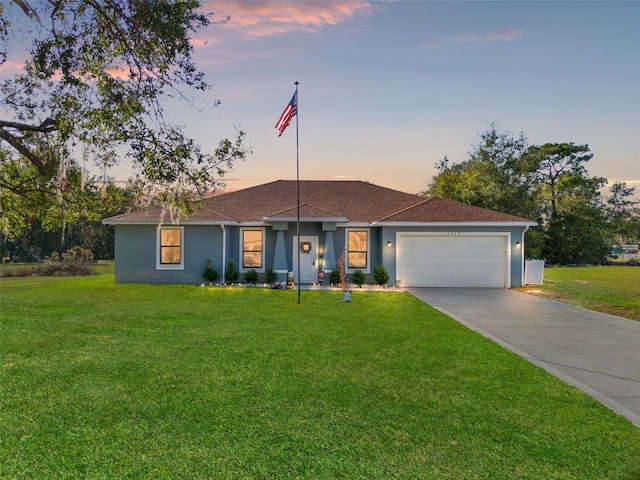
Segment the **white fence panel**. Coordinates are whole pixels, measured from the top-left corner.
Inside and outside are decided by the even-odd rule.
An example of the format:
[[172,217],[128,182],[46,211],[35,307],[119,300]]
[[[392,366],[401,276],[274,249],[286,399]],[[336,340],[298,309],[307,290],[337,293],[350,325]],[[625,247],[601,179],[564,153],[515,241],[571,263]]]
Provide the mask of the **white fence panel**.
[[545,263],[544,260],[526,260],[525,263],[525,285],[533,284],[535,285],[539,285],[543,284],[543,280],[544,268]]

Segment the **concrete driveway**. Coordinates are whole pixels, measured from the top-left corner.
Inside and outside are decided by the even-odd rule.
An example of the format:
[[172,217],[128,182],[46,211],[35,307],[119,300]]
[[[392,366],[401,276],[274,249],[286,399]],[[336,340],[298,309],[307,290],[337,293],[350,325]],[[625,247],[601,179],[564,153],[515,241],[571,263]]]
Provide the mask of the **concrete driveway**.
[[515,291],[504,289],[406,288],[408,292],[456,320],[544,369],[568,383],[579,388],[640,427],[640,322],[600,313]]

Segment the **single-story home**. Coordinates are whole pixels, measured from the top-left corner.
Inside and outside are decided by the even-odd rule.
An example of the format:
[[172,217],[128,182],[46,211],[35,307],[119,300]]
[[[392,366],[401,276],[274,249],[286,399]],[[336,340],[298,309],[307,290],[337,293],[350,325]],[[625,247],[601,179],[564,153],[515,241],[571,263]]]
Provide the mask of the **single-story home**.
[[[382,264],[390,275],[389,285],[407,287],[481,287],[508,288],[522,285],[524,280],[524,232],[536,223],[526,219],[441,198],[418,196],[360,181],[306,181],[280,180],[208,198],[195,214],[174,224],[164,216],[162,208],[150,208],[105,219],[103,223],[115,226],[115,282],[166,283],[202,283],[202,267],[209,258],[222,278],[229,259],[233,259],[241,273],[252,270],[262,273],[272,267],[283,281],[289,272],[298,273],[297,261],[300,257],[300,284],[313,283],[336,267],[336,260],[345,248],[347,275],[360,268],[372,284],[374,268]],[[300,201],[299,208],[297,201],[298,186]]]

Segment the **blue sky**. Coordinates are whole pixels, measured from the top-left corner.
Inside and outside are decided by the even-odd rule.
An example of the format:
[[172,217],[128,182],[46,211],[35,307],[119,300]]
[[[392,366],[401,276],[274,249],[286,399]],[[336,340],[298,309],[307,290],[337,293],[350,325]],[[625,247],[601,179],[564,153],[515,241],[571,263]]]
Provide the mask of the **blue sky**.
[[446,154],[453,162],[463,161],[477,140],[477,135],[496,122],[500,131],[523,132],[531,143],[570,142],[589,145],[595,157],[587,164],[590,174],[640,185],[640,2],[208,2],[203,8],[219,17],[232,16],[227,25],[214,25],[198,36],[209,44],[197,48],[197,58],[214,87],[210,96],[221,99],[223,105],[196,117],[186,109],[178,117],[203,144],[233,133],[233,124],[242,126],[255,153],[243,164],[238,164],[227,182],[229,188],[241,188],[281,178],[295,178],[295,123],[279,139],[274,124],[293,93],[295,80],[299,82],[300,176],[304,179],[359,179],[413,193],[423,188],[435,173],[434,164]]
[[[203,9],[219,19],[231,15],[229,23],[211,26],[196,37],[196,61],[214,88],[195,99],[196,108],[175,102],[168,107],[166,117],[170,122],[184,125],[186,131],[207,149],[213,150],[221,138],[234,135],[234,126],[243,128],[254,153],[227,177],[228,189],[238,189],[278,179],[295,179],[295,121],[280,138],[274,124],[294,92],[294,82],[299,81],[300,178],[363,180],[412,193],[420,192],[435,173],[434,164],[447,155],[452,162],[464,161],[481,133],[495,121],[499,130],[525,134],[531,143],[566,142],[588,144],[595,156],[587,166],[590,175],[625,181],[640,188],[640,2],[526,2],[399,1],[353,2],[204,2]],[[119,180],[127,177],[125,168],[114,171]],[[214,99],[220,99],[223,105],[213,108]]]

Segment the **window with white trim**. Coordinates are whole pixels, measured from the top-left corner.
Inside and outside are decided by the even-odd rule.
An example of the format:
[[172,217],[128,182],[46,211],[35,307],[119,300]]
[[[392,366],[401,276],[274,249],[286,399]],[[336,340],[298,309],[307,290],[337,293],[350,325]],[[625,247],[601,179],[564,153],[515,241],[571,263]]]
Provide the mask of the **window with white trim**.
[[369,271],[369,235],[369,229],[346,229],[346,261],[347,271],[352,271],[356,269],[359,269],[365,272]]
[[157,235],[157,251],[156,249],[157,260],[156,265],[158,269],[184,269],[184,250],[183,246],[184,238],[184,227],[159,227]]
[[240,237],[241,263],[241,271],[251,270],[264,271],[264,237],[265,233],[263,228],[242,228]]

